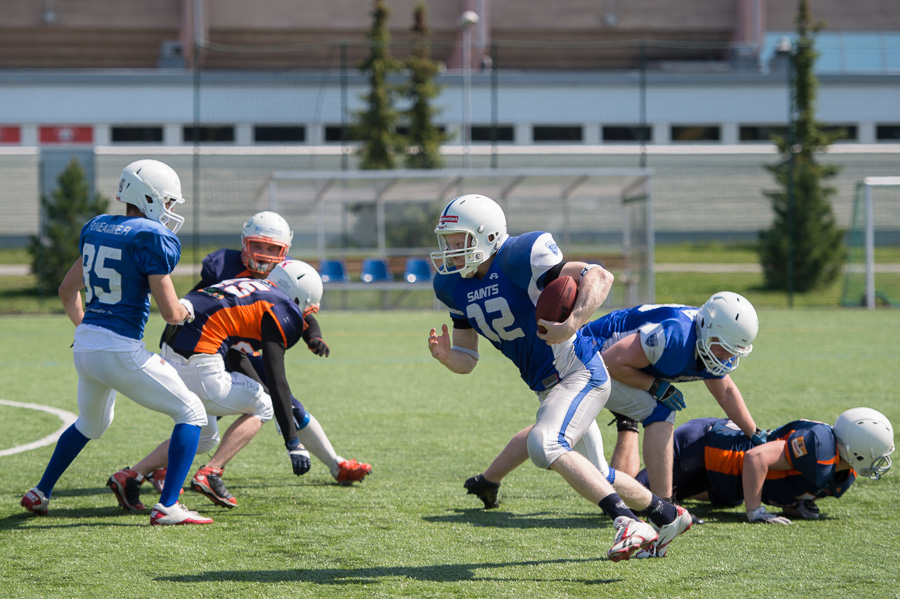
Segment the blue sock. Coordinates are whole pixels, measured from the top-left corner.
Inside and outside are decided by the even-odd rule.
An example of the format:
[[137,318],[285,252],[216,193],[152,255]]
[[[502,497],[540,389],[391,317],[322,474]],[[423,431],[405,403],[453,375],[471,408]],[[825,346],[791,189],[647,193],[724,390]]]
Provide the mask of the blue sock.
[[160,503],[166,507],[170,507],[176,503],[190,469],[197,450],[201,430],[199,426],[181,423],[175,425],[170,440],[170,445],[168,451],[168,463],[163,492],[160,497]]
[[674,521],[678,514],[677,510],[674,505],[662,499],[654,494],[651,494],[651,501],[648,507],[642,511],[657,527],[661,527]]
[[78,431],[73,423],[60,437],[51,458],[37,487],[42,492],[46,498],[50,498],[53,488],[58,480],[90,440]]
[[611,519],[615,520],[617,517],[622,516],[637,520],[637,518],[631,510],[621,499],[616,492],[609,494],[601,500],[598,505]]

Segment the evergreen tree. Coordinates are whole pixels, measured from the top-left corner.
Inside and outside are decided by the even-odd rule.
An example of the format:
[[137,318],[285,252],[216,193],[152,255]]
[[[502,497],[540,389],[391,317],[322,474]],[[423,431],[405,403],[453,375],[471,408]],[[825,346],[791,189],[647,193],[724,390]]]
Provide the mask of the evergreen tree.
[[390,35],[387,24],[390,11],[384,0],[374,0],[373,25],[367,35],[370,41],[370,56],[360,65],[360,69],[369,75],[369,92],[364,98],[368,109],[357,112],[357,122],[354,126],[354,136],[362,141],[360,151],[361,159],[360,168],[366,170],[390,170],[396,167],[396,152],[401,149],[401,143],[396,131],[398,116],[393,104],[394,89],[388,82],[389,75],[399,70],[400,65],[390,54]]
[[43,295],[55,294],[65,275],[79,256],[79,239],[82,226],[91,218],[106,211],[108,206],[108,199],[96,193],[93,198],[89,198],[89,185],[84,171],[75,157],[57,179],[58,185],[50,200],[45,196],[40,197],[45,223],[43,234],[31,238],[29,249],[32,259],[31,269],[36,278],[39,292]]
[[410,126],[406,142],[408,147],[406,158],[407,167],[415,169],[439,169],[444,163],[439,148],[448,138],[447,134],[434,125],[433,120],[440,111],[433,107],[432,102],[438,95],[440,90],[434,81],[440,69],[437,63],[430,58],[431,52],[429,37],[430,31],[427,22],[426,5],[420,1],[415,5],[413,31],[416,35],[412,52],[407,62],[410,73],[410,81],[406,91],[410,101],[410,108],[404,114]]
[[823,25],[813,22],[807,0],[800,0],[796,23],[798,36],[791,62],[794,77],[791,133],[785,138],[773,138],[783,158],[777,164],[767,167],[782,189],[766,193],[772,204],[775,215],[772,228],[760,233],[759,253],[766,288],[802,292],[823,288],[837,279],[847,254],[843,242],[844,232],[837,226],[830,201],[837,189],[825,185],[824,181],[837,175],[839,167],[818,164],[817,155],[829,145],[844,135],[844,131],[826,132],[815,119],[815,106],[818,83],[813,72],[818,53],[814,49],[815,34]]

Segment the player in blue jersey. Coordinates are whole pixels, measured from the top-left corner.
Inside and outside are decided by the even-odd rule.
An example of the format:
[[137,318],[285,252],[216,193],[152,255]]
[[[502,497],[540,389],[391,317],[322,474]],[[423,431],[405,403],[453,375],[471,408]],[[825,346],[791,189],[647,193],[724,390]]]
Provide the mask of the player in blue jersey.
[[[428,345],[432,356],[453,373],[469,374],[478,363],[478,336],[484,337],[518,367],[522,378],[540,401],[536,422],[503,451],[511,461],[521,463],[530,457],[535,466],[556,471],[580,494],[597,505],[613,519],[617,534],[607,556],[613,561],[628,559],[638,550],[656,547],[663,555],[673,538],[691,527],[690,514],[645,490],[632,478],[609,469],[602,454],[602,443],[595,420],[609,393],[610,382],[595,341],[578,331],[607,296],[614,277],[601,267],[580,262],[566,262],[550,233],[534,232],[515,237],[508,237],[505,214],[492,199],[474,194],[457,197],[446,206],[436,228],[440,251],[431,254],[438,273],[433,283],[436,296],[449,310],[453,326],[452,339],[447,325],[430,331]],[[535,305],[541,290],[559,275],[573,276],[579,283],[578,298],[569,318],[564,323],[536,322]],[[596,435],[595,452],[589,458],[573,450],[585,435]],[[465,482],[470,494],[491,487],[480,475]],[[645,512],[658,530],[637,518],[625,502]]]
[[654,492],[667,498],[672,496],[672,441],[676,411],[685,407],[683,394],[674,384],[701,380],[728,416],[756,445],[765,441],[764,433],[756,425],[737,386],[730,375],[737,367],[741,358],[749,355],[759,327],[757,314],[751,303],[736,293],[724,291],[715,293],[699,308],[680,305],[646,305],[615,311],[591,322],[584,333],[598,340],[613,383],[607,407],[619,419],[619,436],[611,464],[635,476],[640,464],[636,422],[641,422],[645,428],[643,454]]
[[[768,513],[762,504],[780,507],[789,517],[818,518],[819,512],[816,500],[827,497],[841,497],[854,482],[858,473],[876,480],[889,470],[894,446],[892,425],[883,414],[868,408],[853,408],[841,414],[833,425],[807,420],[793,421],[770,432],[767,444],[755,445],[731,420],[710,418],[690,420],[675,430],[673,477],[678,501],[687,498],[710,502],[717,506],[734,507],[744,502],[749,522],[791,524],[787,517]],[[648,486],[647,470],[638,474],[639,481]]]
[[[210,451],[219,441],[216,417],[235,415],[239,416],[224,434],[215,454],[201,467],[191,481],[191,488],[222,507],[233,508],[238,503],[222,482],[223,470],[233,457],[252,440],[265,422],[275,417],[280,426],[294,473],[299,476],[310,470],[309,454],[301,445],[292,419],[291,392],[287,379],[284,353],[302,339],[307,319],[318,310],[323,290],[322,281],[314,268],[302,261],[285,260],[273,268],[267,280],[244,278],[228,280],[188,293],[185,297],[194,307],[196,316],[193,322],[177,327],[163,345],[162,354],[174,366],[188,387],[200,397],[210,418],[200,437],[198,453]],[[124,481],[128,503],[135,509],[143,509],[139,499],[140,485],[149,473],[166,467],[167,441],[163,443],[132,468],[118,472],[112,477]],[[251,376],[226,370],[226,358],[235,347],[251,352],[259,352],[270,384],[267,390],[251,370]]]
[[[206,256],[202,263],[201,278],[193,290],[205,288],[225,280],[246,277],[261,279],[266,278],[274,266],[286,258],[291,245],[293,234],[287,222],[278,213],[263,211],[254,215],[242,226],[242,250],[219,249]],[[292,397],[293,417],[301,444],[328,467],[333,478],[344,486],[364,479],[372,470],[371,465],[342,457],[336,452],[321,424],[303,405],[296,397]],[[264,384],[268,379],[260,355],[235,349],[227,358],[228,367],[252,376],[253,370]],[[330,349],[323,339],[321,327],[311,312],[306,318],[303,339],[309,349],[318,356],[326,357],[330,356]],[[153,472],[150,478],[158,488],[157,480],[162,478],[159,473]]]
[[[150,514],[151,525],[205,524],[213,522],[178,503],[179,491],[187,475],[197,448],[201,428],[208,423],[201,399],[187,388],[172,366],[146,349],[142,339],[149,313],[151,293],[164,319],[171,324],[182,324],[194,318],[191,302],[176,297],[170,274],[180,259],[181,245],[175,234],[185,220],[171,209],[183,201],[179,177],[169,166],[154,160],[139,160],[124,167],[116,199],[127,204],[125,216],[99,215],[83,226],[79,242],[80,256],[67,273],[58,291],[67,315],[76,326],[73,348],[75,366],[79,376],[78,393],[79,417],[61,436],[40,482],[21,499],[21,506],[38,515],[46,515],[54,485],[90,439],[98,439],[112,423],[117,390],[144,407],[170,415],[175,422],[168,452],[169,469],[166,475],[166,489]],[[85,289],[84,306],[80,290]]]

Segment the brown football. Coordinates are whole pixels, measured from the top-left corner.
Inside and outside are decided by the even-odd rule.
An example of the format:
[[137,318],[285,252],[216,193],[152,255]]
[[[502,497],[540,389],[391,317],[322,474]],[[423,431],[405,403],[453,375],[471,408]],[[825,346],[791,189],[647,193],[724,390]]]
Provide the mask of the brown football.
[[[555,322],[563,322],[568,318],[577,298],[578,286],[574,278],[567,276],[560,276],[545,287],[539,296],[535,310],[537,320],[545,320]],[[545,332],[543,327],[539,327],[541,332]]]

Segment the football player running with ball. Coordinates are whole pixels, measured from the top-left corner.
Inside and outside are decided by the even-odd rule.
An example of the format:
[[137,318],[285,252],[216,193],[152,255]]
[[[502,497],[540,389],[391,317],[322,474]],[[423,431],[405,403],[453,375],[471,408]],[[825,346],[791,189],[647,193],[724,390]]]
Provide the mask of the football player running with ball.
[[[440,250],[431,255],[438,273],[433,282],[436,297],[449,309],[453,327],[452,337],[447,325],[431,330],[427,342],[432,356],[453,373],[468,374],[478,363],[478,336],[483,336],[516,365],[529,388],[536,393],[540,404],[534,426],[520,433],[525,442],[507,445],[519,464],[529,457],[536,466],[558,472],[570,486],[612,518],[617,532],[608,556],[611,561],[629,560],[638,549],[655,550],[664,556],[670,542],[692,525],[688,512],[663,500],[639,485],[634,479],[610,469],[602,453],[602,442],[595,421],[609,394],[610,380],[595,342],[578,332],[608,295],[614,276],[600,266],[565,261],[551,234],[537,231],[512,238],[507,233],[506,219],[501,207],[488,197],[472,194],[453,199],[444,210],[435,229]],[[557,277],[570,275],[579,283],[579,292],[570,316],[563,322],[536,321],[535,306],[542,289]],[[586,450],[581,438],[588,434],[598,436],[588,446],[595,450],[586,456],[572,449]],[[628,505],[645,513],[655,526],[640,521]],[[547,332],[538,331],[539,323]]]
[[[150,515],[151,525],[206,524],[213,522],[178,503],[179,494],[196,452],[201,429],[208,422],[201,399],[188,389],[172,366],[147,350],[141,339],[148,319],[151,293],[165,321],[174,325],[193,320],[193,309],[189,301],[177,299],[170,276],[181,255],[181,245],[175,234],[185,220],[171,209],[183,201],[179,177],[169,166],[154,160],[139,160],[124,167],[116,199],[127,204],[125,216],[99,215],[87,223],[80,232],[80,256],[67,273],[58,291],[67,315],[76,326],[73,348],[75,366],[79,376],[78,395],[79,417],[61,436],[40,482],[22,498],[21,505],[36,515],[46,515],[54,485],[90,439],[98,439],[112,423],[117,390],[144,407],[170,415],[176,423],[168,447],[168,468],[165,489]],[[81,290],[85,289],[86,305],[82,305]]]

